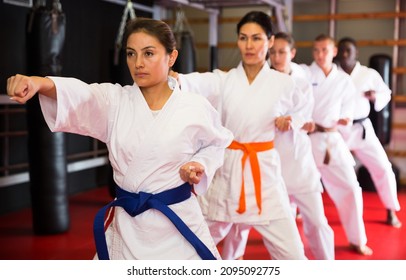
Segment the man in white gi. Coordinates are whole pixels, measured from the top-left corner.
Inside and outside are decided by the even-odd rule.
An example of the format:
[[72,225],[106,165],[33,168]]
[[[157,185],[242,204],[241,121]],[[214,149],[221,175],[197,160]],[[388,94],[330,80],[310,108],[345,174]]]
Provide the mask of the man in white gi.
[[[282,174],[291,202],[298,206],[303,217],[303,225],[304,233],[314,258],[320,260],[330,260],[334,259],[334,233],[327,221],[324,211],[324,207],[321,193],[323,189],[320,179],[320,174],[315,163],[311,148],[311,143],[307,132],[314,131],[314,124],[312,120],[312,113],[314,102],[312,89],[311,85],[306,78],[306,74],[302,68],[297,64],[291,61],[295,57],[296,51],[293,38],[289,34],[283,33],[276,33],[274,43],[270,51],[270,57],[271,67],[280,72],[290,75],[302,90],[296,92],[305,96],[307,106],[302,108],[301,115],[305,118],[306,122],[302,128],[298,130],[281,131],[277,130],[275,141],[275,146],[281,156]],[[250,228],[235,224],[230,232],[224,240],[221,254],[223,259],[240,259],[244,253],[247,242]]]
[[358,59],[358,51],[356,42],[353,38],[347,37],[341,39],[338,44],[337,62],[339,70],[343,71],[350,75],[359,93],[350,101],[355,103],[356,110],[354,112],[354,124],[348,127],[344,127],[340,130],[350,149],[353,153],[368,170],[379,196],[386,209],[387,213],[386,223],[396,228],[400,228],[402,224],[395,213],[400,210],[400,205],[397,196],[397,187],[396,178],[387,155],[375,132],[371,121],[368,117],[370,112],[370,102],[373,102],[375,111],[379,112],[388,104],[391,98],[391,91],[384,81],[379,73],[374,69],[361,65]]
[[356,90],[350,76],[338,70],[337,66],[333,63],[333,59],[337,52],[334,39],[325,35],[320,35],[314,40],[312,53],[314,60],[310,66],[303,65],[309,76],[313,88],[315,103],[313,111],[313,119],[316,124],[316,131],[310,134],[314,158],[319,169],[324,187],[337,208],[342,225],[350,244],[350,248],[363,255],[372,255],[372,250],[366,245],[367,240],[363,216],[363,204],[362,191],[359,185],[354,168],[355,162],[352,155],[338,130],[339,125],[351,125],[354,111],[353,99],[356,94]]

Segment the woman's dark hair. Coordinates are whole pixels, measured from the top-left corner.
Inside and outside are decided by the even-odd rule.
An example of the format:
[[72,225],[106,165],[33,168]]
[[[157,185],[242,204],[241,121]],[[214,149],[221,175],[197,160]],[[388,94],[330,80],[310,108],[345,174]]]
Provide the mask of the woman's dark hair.
[[252,11],[248,13],[238,22],[237,27],[237,34],[241,33],[240,32],[241,27],[245,24],[250,23],[255,23],[262,27],[268,38],[269,39],[271,38],[273,34],[273,30],[270,16],[263,12],[259,11]]
[[163,45],[169,55],[172,51],[176,49],[176,41],[173,33],[169,25],[162,21],[148,18],[137,18],[128,21],[126,25],[124,36],[124,42],[123,46],[126,47],[128,38],[131,34],[138,32],[143,32],[157,38],[159,42]]

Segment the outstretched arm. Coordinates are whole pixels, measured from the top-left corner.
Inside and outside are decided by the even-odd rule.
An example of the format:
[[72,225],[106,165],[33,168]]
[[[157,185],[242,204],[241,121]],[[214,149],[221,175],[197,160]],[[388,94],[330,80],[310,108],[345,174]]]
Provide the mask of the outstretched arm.
[[11,99],[19,103],[24,104],[36,94],[37,92],[51,98],[55,99],[57,98],[56,89],[54,82],[50,79],[44,77],[32,76],[26,76],[18,74],[7,79],[7,93]]

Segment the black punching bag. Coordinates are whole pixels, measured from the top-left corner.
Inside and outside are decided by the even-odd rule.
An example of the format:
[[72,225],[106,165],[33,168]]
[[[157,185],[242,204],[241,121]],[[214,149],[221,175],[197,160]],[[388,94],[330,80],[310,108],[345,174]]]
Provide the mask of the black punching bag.
[[[38,94],[27,103],[28,148],[29,154],[29,166],[30,184],[34,234],[54,234],[68,231],[70,222],[68,207],[67,174],[67,169],[65,145],[65,136],[63,132],[52,133],[44,120],[39,103]],[[61,54],[65,37],[65,18],[59,1],[52,1],[52,7],[48,8],[45,1],[38,1],[36,6],[32,10],[28,18],[27,35],[27,69],[28,75],[57,76],[61,74]]]
[[192,31],[188,23],[187,19],[183,10],[179,9],[176,13],[176,21],[173,30],[176,41],[177,48],[178,52],[178,56],[173,66],[173,70],[177,72],[187,74],[196,71],[196,56],[193,36]]
[[[376,134],[382,145],[386,145],[390,143],[391,135],[392,111],[392,102],[390,101],[382,110],[378,112],[374,110],[374,106],[371,101],[371,108],[369,116],[375,130]],[[390,89],[391,87],[392,63],[391,57],[387,55],[383,54],[378,54],[370,57],[369,63],[369,67],[375,69],[381,76]]]
[[128,1],[124,9],[123,13],[116,38],[114,50],[110,51],[110,62],[111,60],[110,69],[111,83],[118,83],[121,85],[133,85],[134,81],[128,68],[127,63],[125,46],[122,46],[123,42],[123,38],[128,18],[132,19],[136,18],[135,10],[132,1]]
[[[123,86],[126,85],[131,85],[135,82],[134,81],[131,76],[130,72],[127,65],[126,56],[126,51],[122,49],[118,50],[111,50],[110,53],[110,78],[112,83],[117,83]],[[118,58],[116,58],[116,52],[118,52]]]
[[179,53],[176,61],[173,67],[174,71],[185,74],[190,73],[196,71],[196,57],[193,37],[190,31],[184,30],[175,33],[177,44],[177,48]]
[[218,50],[216,46],[211,46],[210,49],[210,71],[212,71],[218,68]]

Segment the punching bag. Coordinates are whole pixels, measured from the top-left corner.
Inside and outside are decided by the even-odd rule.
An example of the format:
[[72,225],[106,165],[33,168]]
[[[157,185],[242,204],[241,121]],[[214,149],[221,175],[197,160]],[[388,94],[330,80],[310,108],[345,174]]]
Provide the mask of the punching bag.
[[[390,143],[391,135],[392,111],[392,102],[390,101],[382,110],[378,112],[374,110],[374,106],[371,102],[371,108],[369,116],[375,130],[377,136],[383,146]],[[381,76],[390,89],[391,87],[392,63],[391,57],[387,55],[383,54],[378,54],[370,57],[369,63],[369,67],[375,69]]]
[[[69,229],[70,222],[68,209],[67,168],[65,145],[65,136],[63,132],[52,133],[48,127],[43,117],[39,103],[38,94],[27,103],[28,148],[30,184],[34,234],[53,234],[65,232]],[[57,76],[61,74],[61,54],[65,37],[65,18],[59,1],[52,1],[52,7],[48,8],[45,1],[37,1],[37,5],[32,10],[28,18],[27,35],[27,69],[28,75],[51,76]]]
[[178,10],[176,14],[176,21],[173,30],[175,36],[177,47],[178,52],[178,56],[173,67],[172,67],[174,71],[185,74],[190,73],[196,71],[196,56],[193,35],[190,27],[185,16],[184,11]]
[[218,50],[216,46],[211,46],[210,49],[210,71],[212,71],[218,68]]
[[175,33],[175,37],[177,42],[177,46],[179,54],[173,66],[174,71],[185,74],[190,73],[196,71],[196,57],[193,38],[192,34],[188,31],[180,31]]
[[117,83],[123,86],[126,85],[132,85],[134,82],[132,78],[127,65],[126,56],[126,52],[122,49],[118,51],[118,60],[116,61],[115,59],[117,50],[111,50],[110,53],[110,78],[112,83]]

